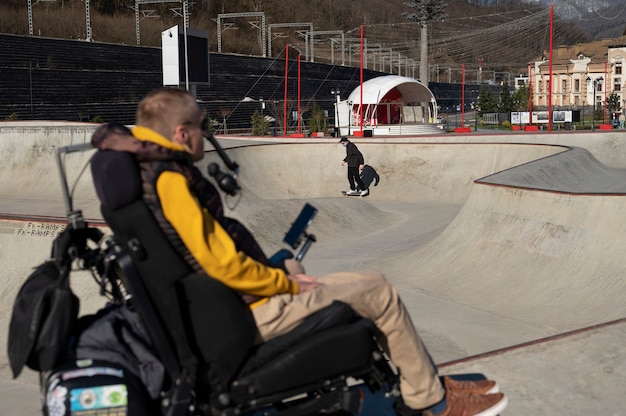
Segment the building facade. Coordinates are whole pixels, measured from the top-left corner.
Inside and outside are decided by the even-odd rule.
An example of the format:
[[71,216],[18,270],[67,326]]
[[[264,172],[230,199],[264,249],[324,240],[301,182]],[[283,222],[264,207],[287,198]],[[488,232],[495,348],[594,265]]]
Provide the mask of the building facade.
[[[611,95],[615,94],[619,101],[620,111],[626,111],[626,75],[624,71],[626,67],[626,45],[609,46],[603,61],[597,62],[581,53],[575,58],[563,63],[552,63],[552,80],[553,84],[551,102],[554,109],[590,111],[594,108],[603,108]],[[532,82],[532,106],[537,109],[547,109],[550,103],[550,65],[546,58],[529,65],[529,73],[516,78],[516,89],[525,84],[529,86]]]

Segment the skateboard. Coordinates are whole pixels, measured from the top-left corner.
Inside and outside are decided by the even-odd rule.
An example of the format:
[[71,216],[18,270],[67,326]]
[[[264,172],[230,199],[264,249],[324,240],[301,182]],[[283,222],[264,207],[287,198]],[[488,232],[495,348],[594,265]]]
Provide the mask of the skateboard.
[[[354,194],[350,194],[346,193],[349,191],[341,191],[342,195],[347,196],[352,196],[357,197],[361,196],[359,190],[359,193]],[[369,191],[367,194],[362,197],[365,197],[369,195]]]

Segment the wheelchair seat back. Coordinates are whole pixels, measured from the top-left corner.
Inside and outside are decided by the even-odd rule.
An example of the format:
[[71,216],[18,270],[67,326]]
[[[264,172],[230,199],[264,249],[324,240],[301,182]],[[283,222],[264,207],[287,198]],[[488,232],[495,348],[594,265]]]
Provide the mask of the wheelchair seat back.
[[236,294],[217,280],[194,274],[190,267],[175,250],[162,231],[149,208],[142,199],[142,186],[139,168],[132,155],[117,151],[98,151],[91,161],[92,175],[104,218],[118,240],[130,256],[139,277],[176,351],[178,361],[192,360],[191,356],[200,356],[202,361],[212,363],[212,373],[215,383],[227,383],[234,375],[247,355],[256,335],[256,327],[250,312]]

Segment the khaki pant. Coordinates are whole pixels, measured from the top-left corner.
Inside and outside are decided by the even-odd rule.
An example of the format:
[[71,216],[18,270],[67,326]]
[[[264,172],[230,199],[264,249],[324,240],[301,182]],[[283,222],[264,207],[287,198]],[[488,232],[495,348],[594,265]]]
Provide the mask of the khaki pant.
[[437,371],[416,330],[406,309],[402,303],[395,288],[379,273],[355,273],[341,272],[318,278],[325,285],[312,291],[296,295],[285,294],[273,296],[269,301],[253,309],[253,313],[262,339],[267,340],[290,331],[294,328],[307,316],[331,304],[334,299],[347,303],[361,316],[372,320],[380,332],[379,340],[399,372],[402,396],[407,406],[417,409],[426,408],[442,400],[445,392],[438,379]]

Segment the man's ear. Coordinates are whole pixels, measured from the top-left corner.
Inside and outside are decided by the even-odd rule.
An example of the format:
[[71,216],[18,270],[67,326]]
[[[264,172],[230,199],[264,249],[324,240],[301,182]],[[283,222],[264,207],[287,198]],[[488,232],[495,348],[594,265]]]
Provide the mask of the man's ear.
[[181,145],[187,152],[191,153],[190,142],[190,135],[188,129],[183,125],[178,125],[175,129],[174,134],[172,138],[172,142]]
[[183,125],[177,125],[175,129],[174,134],[171,141],[177,144],[185,146],[188,142],[189,138],[189,134],[185,126]]

